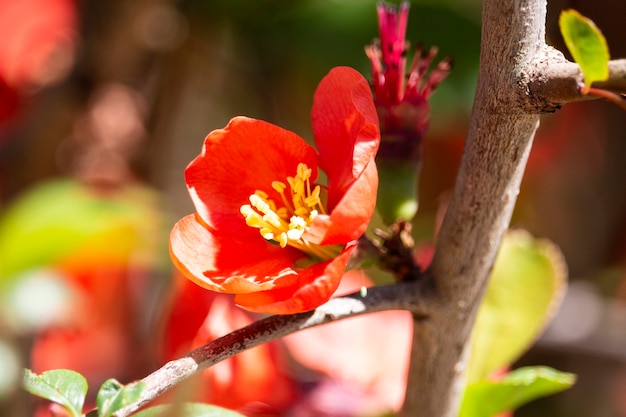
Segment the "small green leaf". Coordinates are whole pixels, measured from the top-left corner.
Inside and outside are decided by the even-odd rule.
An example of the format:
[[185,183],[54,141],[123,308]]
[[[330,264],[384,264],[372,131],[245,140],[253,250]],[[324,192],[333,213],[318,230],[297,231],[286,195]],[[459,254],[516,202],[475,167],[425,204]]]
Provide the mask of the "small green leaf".
[[472,352],[468,373],[468,384],[484,379],[491,373],[507,367],[523,353],[539,335],[559,305],[566,286],[566,268],[564,259],[558,248],[548,241],[535,239],[526,231],[519,230],[510,232],[505,236],[493,269],[488,287],[478,312],[472,335]]
[[80,417],[88,387],[86,379],[77,372],[63,369],[46,371],[38,375],[28,369],[24,369],[24,388],[29,392],[33,394],[59,404],[65,407],[70,412],[73,417]]
[[145,388],[145,383],[140,381],[126,385],[123,385],[114,379],[109,379],[103,383],[98,392],[97,397],[98,417],[110,417],[114,413],[130,404],[135,402],[140,398],[141,394]]
[[182,404],[162,405],[149,408],[133,415],[133,417],[167,417],[171,416],[184,417],[244,417],[243,415],[234,411],[211,405],[198,403],[180,403]]
[[585,84],[583,92],[588,92],[590,85],[596,81],[603,81],[607,79],[609,74],[608,62],[610,58],[606,40],[594,22],[572,9],[561,11],[559,22],[560,29],[566,45],[576,63],[578,63],[583,73]]
[[459,417],[491,417],[495,414],[515,409],[533,400],[562,391],[572,386],[576,379],[575,375],[558,371],[545,367],[524,367],[511,372],[499,381],[479,381],[467,387],[463,400]]

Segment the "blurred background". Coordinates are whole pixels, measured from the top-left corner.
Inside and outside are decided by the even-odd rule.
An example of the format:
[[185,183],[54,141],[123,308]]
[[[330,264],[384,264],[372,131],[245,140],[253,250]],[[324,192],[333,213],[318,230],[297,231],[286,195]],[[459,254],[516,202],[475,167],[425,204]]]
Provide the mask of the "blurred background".
[[[69,367],[85,374],[93,387],[112,376],[124,382],[145,376],[162,362],[154,353],[159,322],[174,281],[167,249],[167,234],[176,220],[194,210],[184,184],[183,169],[199,152],[206,133],[225,126],[232,116],[242,115],[271,121],[312,141],[310,111],[313,93],[319,80],[334,66],[349,65],[369,77],[371,68],[362,48],[379,35],[374,0],[133,0],[20,0],[0,0],[0,298],[0,415],[18,415],[29,400],[18,401],[22,365],[37,371]],[[626,114],[607,102],[574,103],[543,117],[512,224],[555,242],[564,252],[572,280],[563,306],[549,330],[518,364],[547,365],[580,375],[573,389],[521,408],[516,416],[626,416],[626,120]],[[439,58],[454,56],[454,70],[434,94],[424,167],[420,181],[420,210],[413,226],[418,242],[432,242],[438,210],[452,187],[461,154],[477,76],[480,33],[480,2],[476,0],[424,0],[412,2],[407,39],[439,47]],[[556,23],[561,9],[572,7],[594,20],[606,35],[613,58],[626,56],[623,25],[626,3],[551,0],[548,5],[548,42],[564,51]]]

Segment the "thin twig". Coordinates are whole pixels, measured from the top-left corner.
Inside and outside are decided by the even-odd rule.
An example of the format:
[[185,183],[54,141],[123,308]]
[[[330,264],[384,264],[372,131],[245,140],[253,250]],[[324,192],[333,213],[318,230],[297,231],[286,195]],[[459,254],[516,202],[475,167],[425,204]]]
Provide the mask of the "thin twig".
[[146,384],[146,388],[138,401],[116,412],[114,417],[124,417],[128,416],[177,384],[197,373],[221,361],[229,358],[245,350],[301,330],[359,315],[389,310],[408,310],[415,315],[426,316],[430,309],[430,295],[420,282],[413,282],[374,287],[341,297],[335,298],[313,311],[291,315],[277,315],[267,317],[217,339],[192,351],[183,357],[169,362],[142,380]]
[[595,88],[589,88],[587,94],[594,95],[598,97],[603,98],[614,104],[626,112],[626,102],[623,96],[603,89]]

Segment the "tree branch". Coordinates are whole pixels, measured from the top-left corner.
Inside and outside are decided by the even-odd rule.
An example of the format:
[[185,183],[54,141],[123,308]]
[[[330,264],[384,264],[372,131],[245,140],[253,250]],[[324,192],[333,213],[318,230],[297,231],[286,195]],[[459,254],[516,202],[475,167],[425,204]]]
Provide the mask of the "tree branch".
[[138,401],[116,412],[114,417],[126,417],[187,378],[221,361],[229,358],[245,350],[301,330],[359,315],[389,310],[407,310],[418,316],[425,316],[431,308],[430,304],[431,300],[421,281],[409,283],[403,283],[369,288],[365,291],[333,299],[313,311],[291,315],[275,315],[257,321],[243,328],[228,334],[192,351],[180,359],[168,362],[161,368],[141,380],[146,383],[146,388]]
[[483,0],[482,31],[479,75],[471,122],[461,164],[448,209],[438,236],[435,254],[427,277],[436,295],[436,310],[426,319],[416,319],[407,393],[403,410],[404,416],[457,417],[463,392],[465,369],[469,352],[469,337],[477,308],[481,300],[503,235],[509,224],[541,110],[527,105],[529,67],[546,49],[545,40],[546,0]]
[[[550,47],[546,46],[543,53],[537,55],[534,64],[530,67],[531,71],[528,76],[528,110],[545,112],[555,110],[568,102],[596,99],[599,97],[592,95],[585,95],[580,93],[580,88],[584,83],[582,72],[578,64],[566,60],[562,53]],[[591,85],[595,88],[606,90],[619,94],[626,94],[626,59],[609,61],[609,78],[603,82],[596,82]]]

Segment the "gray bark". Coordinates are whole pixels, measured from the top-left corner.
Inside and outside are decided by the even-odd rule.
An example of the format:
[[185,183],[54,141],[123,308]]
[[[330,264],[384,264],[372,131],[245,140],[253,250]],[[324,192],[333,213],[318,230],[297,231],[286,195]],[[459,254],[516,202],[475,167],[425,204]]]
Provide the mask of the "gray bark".
[[404,416],[453,417],[457,415],[463,391],[465,369],[469,352],[469,337],[477,308],[480,302],[503,235],[508,227],[535,132],[539,123],[539,111],[529,111],[526,98],[529,67],[539,54],[545,54],[545,26],[546,0],[485,0],[483,4],[481,49],[479,74],[470,127],[456,183],[437,241],[435,255],[426,279],[430,280],[438,305],[428,317],[416,319],[408,387],[403,412]]

